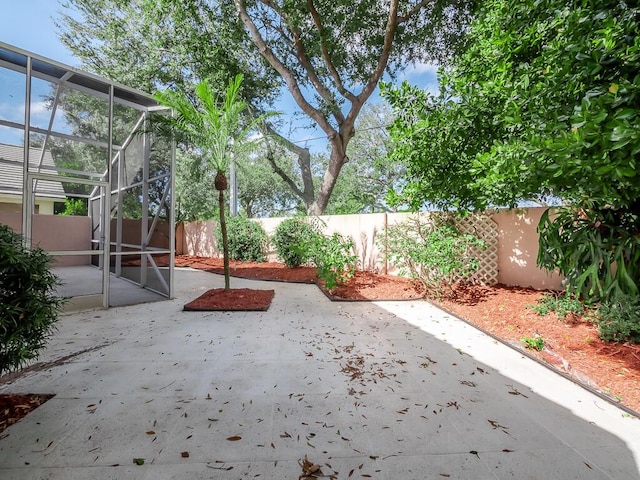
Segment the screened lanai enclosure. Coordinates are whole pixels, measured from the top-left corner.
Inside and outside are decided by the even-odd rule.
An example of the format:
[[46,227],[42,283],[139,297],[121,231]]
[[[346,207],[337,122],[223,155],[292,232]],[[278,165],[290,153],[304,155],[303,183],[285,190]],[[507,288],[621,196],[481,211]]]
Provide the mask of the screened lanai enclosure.
[[172,297],[175,244],[174,209],[174,175],[175,147],[170,140],[151,134],[149,126],[155,115],[166,115],[171,113],[145,93],[0,42],[0,222],[23,234],[25,243],[45,249],[54,257],[53,270],[63,283],[58,287],[58,294],[68,298],[67,309],[105,307],[137,303]]

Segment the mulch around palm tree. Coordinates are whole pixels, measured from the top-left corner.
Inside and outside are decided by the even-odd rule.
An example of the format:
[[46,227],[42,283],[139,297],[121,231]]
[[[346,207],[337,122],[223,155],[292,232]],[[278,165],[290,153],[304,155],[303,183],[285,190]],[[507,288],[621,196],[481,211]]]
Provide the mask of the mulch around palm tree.
[[267,311],[275,294],[274,290],[262,290],[243,288],[234,288],[226,290],[222,288],[218,288],[209,290],[194,300],[184,305],[183,309],[187,311]]

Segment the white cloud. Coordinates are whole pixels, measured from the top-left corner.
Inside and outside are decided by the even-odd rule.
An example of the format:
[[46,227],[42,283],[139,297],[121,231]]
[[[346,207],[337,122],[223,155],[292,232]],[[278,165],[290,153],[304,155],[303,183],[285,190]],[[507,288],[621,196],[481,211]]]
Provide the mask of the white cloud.
[[47,107],[45,102],[41,101],[39,102],[32,102],[31,111],[31,115],[34,116],[42,115],[46,112],[48,117],[50,115],[50,111]]
[[439,85],[437,79],[437,72],[440,65],[433,63],[416,63],[416,64],[408,66],[398,77],[399,82],[406,81],[434,95],[439,94]]
[[425,91],[435,96],[438,96],[440,92],[439,85],[436,81],[435,83],[427,83],[423,88]]
[[0,117],[1,119],[18,123],[24,123],[24,104],[19,102],[13,103],[2,102],[0,105]]
[[427,74],[435,76],[437,73],[439,65],[432,63],[417,63],[410,66],[405,70],[405,76],[420,75]]
[[[0,118],[6,120],[18,123],[24,123],[24,102],[2,102],[0,105]],[[50,116],[50,111],[47,107],[45,102],[39,101],[41,102],[33,102],[30,113],[33,123],[33,119],[48,120]]]

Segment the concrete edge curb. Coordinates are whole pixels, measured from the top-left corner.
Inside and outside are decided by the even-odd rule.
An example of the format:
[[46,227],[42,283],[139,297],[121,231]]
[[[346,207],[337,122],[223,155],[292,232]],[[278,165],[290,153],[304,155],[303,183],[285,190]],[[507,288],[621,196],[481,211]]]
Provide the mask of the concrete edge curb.
[[511,343],[506,341],[501,338],[461,317],[447,309],[430,301],[425,299],[426,302],[481,332],[504,345],[534,361],[555,373],[561,376],[611,404],[612,405],[637,418],[640,419],[640,413],[616,401],[611,397],[599,390],[588,385],[566,372],[559,369],[535,356],[523,349],[519,348]]

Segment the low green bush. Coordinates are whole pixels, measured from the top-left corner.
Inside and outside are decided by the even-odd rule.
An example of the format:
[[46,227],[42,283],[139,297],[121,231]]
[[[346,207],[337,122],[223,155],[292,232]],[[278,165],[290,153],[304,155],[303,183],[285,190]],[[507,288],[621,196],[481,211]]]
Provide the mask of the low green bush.
[[307,244],[314,243],[316,237],[321,235],[321,229],[316,221],[307,217],[292,217],[281,222],[278,226],[271,240],[276,249],[278,258],[289,267],[296,267],[309,261]]
[[[262,226],[257,222],[250,219],[240,214],[239,216],[227,218],[227,234],[230,259],[238,261],[250,261],[263,262],[265,259],[265,253],[267,246],[268,238]],[[216,240],[220,251],[222,251],[222,236],[219,224],[216,230]]]
[[621,342],[640,343],[640,297],[625,296],[621,296],[613,300],[601,303],[595,315],[596,321],[599,327],[600,334],[600,338],[606,341]]
[[344,283],[355,274],[357,258],[353,251],[353,242],[351,238],[346,238],[336,233],[330,236],[316,235],[313,241],[305,244],[307,248],[307,254],[311,262],[317,269],[319,278],[323,279],[325,283],[325,287],[330,291],[339,285]]
[[533,306],[533,309],[538,315],[543,316],[553,312],[561,319],[565,320],[568,314],[573,314],[582,315],[584,312],[584,304],[572,294],[567,292],[562,294],[545,294],[538,300],[537,305]]
[[388,227],[386,237],[382,241],[382,248],[386,250],[388,259],[397,266],[401,275],[407,275],[420,281],[428,292],[438,297],[453,295],[452,284],[466,278],[479,268],[479,263],[473,255],[473,249],[483,249],[487,247],[482,240],[473,235],[459,232],[451,215],[432,215],[427,222],[418,216],[411,218],[405,222]]
[[87,200],[83,199],[66,198],[65,201],[64,210],[59,214],[67,216],[88,216],[88,209]]
[[54,328],[58,313],[64,301],[53,294],[59,279],[50,270],[51,258],[45,251],[39,248],[29,249],[23,245],[22,237],[7,226],[0,224],[0,374],[20,368],[26,362],[37,357],[39,352],[45,345]]

